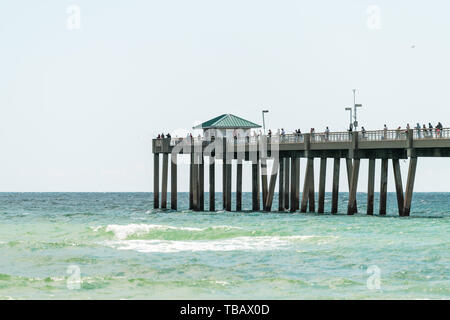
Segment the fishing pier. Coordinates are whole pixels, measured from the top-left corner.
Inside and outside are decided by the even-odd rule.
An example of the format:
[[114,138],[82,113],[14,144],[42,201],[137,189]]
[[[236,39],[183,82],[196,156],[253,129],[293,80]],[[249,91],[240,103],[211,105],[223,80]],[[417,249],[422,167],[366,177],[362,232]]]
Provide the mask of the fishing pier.
[[[381,160],[379,211],[379,215],[386,215],[388,168],[392,162],[399,216],[406,216],[410,215],[418,157],[450,157],[450,128],[422,130],[413,129],[405,130],[392,130],[290,134],[268,136],[264,134],[252,135],[250,130],[261,126],[230,114],[217,117],[194,128],[204,130],[204,136],[198,137],[152,139],[152,149],[154,160],[154,208],[168,209],[169,156],[170,160],[170,208],[177,211],[177,164],[179,155],[190,155],[189,176],[189,209],[197,211],[205,211],[205,159],[208,159],[209,180],[207,185],[209,197],[209,211],[216,211],[215,202],[216,192],[215,188],[216,164],[220,165],[222,173],[222,210],[232,211],[232,184],[236,183],[235,211],[242,211],[243,162],[251,162],[252,210],[269,212],[274,210],[296,212],[325,212],[324,203],[325,195],[327,160],[333,161],[331,214],[338,213],[339,184],[341,160],[345,160],[349,193],[347,211],[350,216],[358,212],[356,197],[361,160],[368,160],[367,215],[374,215],[375,165],[377,160]],[[404,190],[400,167],[400,159],[410,160]],[[316,158],[320,159],[319,182],[314,181],[314,162]],[[303,174],[303,183],[300,178],[300,161],[306,161],[306,170]],[[273,203],[278,181],[278,207]],[[232,165],[236,165],[236,178],[232,177]],[[272,169],[268,172],[267,161],[273,161]],[[162,154],[162,174],[160,177],[160,162]],[[316,187],[318,183],[317,207],[316,204]],[[301,199],[300,190],[302,185]]]

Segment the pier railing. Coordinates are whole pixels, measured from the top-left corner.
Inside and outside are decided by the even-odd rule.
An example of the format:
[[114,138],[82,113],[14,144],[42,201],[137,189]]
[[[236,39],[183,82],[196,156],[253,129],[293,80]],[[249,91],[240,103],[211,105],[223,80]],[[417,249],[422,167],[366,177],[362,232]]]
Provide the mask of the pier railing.
[[[356,131],[352,132],[332,132],[310,133],[311,143],[348,142],[352,140],[352,136],[357,134],[360,141],[396,141],[407,140],[408,136],[408,131],[405,129],[397,129],[395,130]],[[287,144],[304,143],[304,134],[293,133],[295,134],[291,134],[267,136],[263,135],[243,137],[235,137],[228,139],[228,143],[233,144],[255,144],[265,137],[270,142],[278,142],[281,144]],[[445,139],[450,139],[450,128],[444,128],[440,130],[435,128],[429,129],[430,128],[417,130],[416,128],[412,130],[414,140]],[[174,146],[183,141],[184,140],[196,143],[210,142],[215,140],[202,137],[186,138],[171,138],[170,146]]]

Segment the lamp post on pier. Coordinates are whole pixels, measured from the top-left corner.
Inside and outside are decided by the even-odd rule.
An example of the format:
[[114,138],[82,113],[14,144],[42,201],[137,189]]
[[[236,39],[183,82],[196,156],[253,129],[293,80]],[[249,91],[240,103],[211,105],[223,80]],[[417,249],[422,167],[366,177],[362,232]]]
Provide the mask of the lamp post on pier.
[[349,125],[349,129],[352,128],[353,128],[352,121],[352,108],[350,107],[346,107],[345,110],[350,112],[350,118]]
[[363,107],[362,106],[362,104],[356,104],[356,89],[353,89],[354,101],[354,109],[353,116],[354,118],[353,127],[356,132],[358,126],[357,115],[357,108]]
[[264,134],[266,133],[265,126],[265,119],[264,114],[269,112],[269,110],[262,110],[263,127],[264,133]]

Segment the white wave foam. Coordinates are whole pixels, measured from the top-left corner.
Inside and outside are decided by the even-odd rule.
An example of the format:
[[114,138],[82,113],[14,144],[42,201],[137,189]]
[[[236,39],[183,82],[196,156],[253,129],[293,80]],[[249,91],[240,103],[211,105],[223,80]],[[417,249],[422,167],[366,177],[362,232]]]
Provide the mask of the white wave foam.
[[198,252],[199,251],[262,251],[288,248],[295,241],[301,241],[317,237],[315,236],[263,236],[259,237],[238,237],[230,239],[216,240],[204,241],[206,240],[181,241],[159,240],[130,240],[108,241],[102,243],[119,250],[132,250],[144,253],[170,253],[186,251]]
[[[153,230],[158,230],[162,231],[171,230],[178,230],[198,232],[204,231],[208,229],[208,228],[179,227],[177,227],[167,225],[145,224],[128,224],[126,225],[108,225],[105,229],[103,226],[93,227],[92,229],[95,233],[104,228],[107,233],[108,232],[113,232],[117,240],[124,240],[130,236],[133,235],[139,236],[148,233]],[[242,229],[238,227],[226,226],[212,226],[211,229],[222,229],[226,230],[235,229]]]

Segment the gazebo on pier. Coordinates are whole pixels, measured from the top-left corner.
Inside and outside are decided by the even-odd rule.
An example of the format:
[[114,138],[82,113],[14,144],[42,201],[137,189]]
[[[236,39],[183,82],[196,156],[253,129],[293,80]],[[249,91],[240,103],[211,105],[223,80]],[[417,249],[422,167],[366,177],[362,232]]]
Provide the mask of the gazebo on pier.
[[250,136],[251,129],[261,128],[261,126],[257,124],[239,117],[232,114],[224,114],[193,127],[193,129],[203,129],[204,134],[205,138],[214,137],[225,137],[230,138],[234,131],[235,130],[239,130],[239,132],[245,136]]

